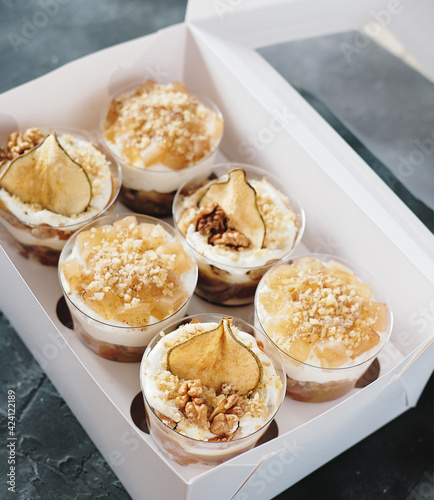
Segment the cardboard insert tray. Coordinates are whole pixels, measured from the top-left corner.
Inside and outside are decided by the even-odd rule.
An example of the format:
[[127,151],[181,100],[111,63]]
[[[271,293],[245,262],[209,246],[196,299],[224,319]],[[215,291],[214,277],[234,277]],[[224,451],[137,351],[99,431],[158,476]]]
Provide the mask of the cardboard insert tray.
[[[56,310],[61,293],[56,270],[23,259],[10,245],[1,229],[0,272],[5,286],[0,287],[0,306],[133,498],[210,499],[271,498],[415,404],[433,368],[433,326],[423,313],[428,308],[434,309],[434,268],[432,256],[432,235],[360,159],[277,73],[252,50],[210,34],[195,25],[181,24],[86,57],[0,96],[0,143],[13,130],[34,126],[66,125],[96,133],[101,108],[110,94],[129,83],[139,82],[151,77],[164,81],[181,80],[189,87],[207,95],[217,103],[226,118],[221,159],[247,162],[250,151],[246,146],[247,137],[271,137],[270,142],[255,151],[254,164],[270,170],[291,187],[306,211],[306,229],[299,253],[305,251],[328,252],[347,259],[370,272],[383,286],[394,314],[394,325],[391,340],[381,353],[379,378],[364,388],[356,389],[338,400],[307,405],[287,398],[264,442],[252,450],[213,468],[182,467],[163,456],[150,437],[135,424],[131,416],[131,405],[139,390],[139,365],[110,362],[94,354],[58,318]],[[188,313],[208,311],[227,312],[225,308],[210,305],[194,297]],[[253,323],[253,306],[229,309],[231,313]]]

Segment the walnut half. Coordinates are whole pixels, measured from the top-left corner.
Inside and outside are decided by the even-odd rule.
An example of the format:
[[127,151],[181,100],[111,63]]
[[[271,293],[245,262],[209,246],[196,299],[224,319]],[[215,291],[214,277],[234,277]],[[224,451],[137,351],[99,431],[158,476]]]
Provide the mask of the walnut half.
[[237,248],[241,247],[245,248],[249,247],[250,243],[249,239],[245,235],[238,231],[234,230],[228,230],[221,234],[217,234],[213,235],[209,238],[208,242],[215,245],[223,245],[232,246]]
[[177,406],[185,415],[190,421],[199,426],[205,426],[208,420],[207,415],[208,412],[202,394],[203,392],[201,380],[190,380],[190,381],[183,383],[180,387],[178,391],[179,396],[175,400]]
[[216,435],[228,435],[233,432],[232,430],[235,424],[244,414],[242,407],[243,398],[235,394],[225,397],[219,396],[220,400],[210,417],[211,424],[210,425],[210,432]]
[[196,229],[200,234],[205,236],[210,235],[222,233],[227,229],[227,217],[225,213],[219,205],[215,204],[213,205],[208,205],[202,208],[199,212],[196,225]]
[[7,146],[9,153],[10,159],[14,159],[20,155],[32,149],[38,145],[44,138],[44,133],[40,129],[36,128],[29,128],[23,133],[13,132],[8,138]]
[[232,429],[239,419],[235,414],[229,414],[220,413],[212,420],[210,427],[210,432],[216,435],[227,435],[232,433]]

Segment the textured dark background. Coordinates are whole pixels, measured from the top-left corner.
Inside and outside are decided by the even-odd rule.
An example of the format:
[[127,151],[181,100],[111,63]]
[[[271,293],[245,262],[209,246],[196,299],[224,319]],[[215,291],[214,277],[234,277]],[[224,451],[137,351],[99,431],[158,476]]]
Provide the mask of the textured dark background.
[[[431,230],[433,226],[432,208],[434,192],[429,190],[434,178],[433,155],[427,154],[410,178],[399,175],[399,155],[408,159],[415,148],[414,140],[429,137],[433,130],[433,84],[372,42],[350,62],[342,54],[342,43],[354,43],[354,32],[260,50],[264,55],[393,189]],[[7,389],[15,389],[17,404],[18,458],[17,493],[8,495],[6,487],[7,451],[5,444],[0,447],[0,499],[129,499],[128,495],[89,438],[8,322],[0,313],[0,435],[5,436],[7,426],[6,413]],[[0,0],[0,92],[37,77],[67,62],[99,49],[152,32],[161,27],[183,21],[185,10],[185,0],[142,1],[136,0],[38,0]],[[277,498],[308,499],[370,499],[374,498],[427,500],[433,498],[433,382],[432,376],[417,406],[298,483]],[[32,31],[26,27],[27,21],[49,4],[53,6],[47,24]],[[417,190],[421,184],[429,189]]]

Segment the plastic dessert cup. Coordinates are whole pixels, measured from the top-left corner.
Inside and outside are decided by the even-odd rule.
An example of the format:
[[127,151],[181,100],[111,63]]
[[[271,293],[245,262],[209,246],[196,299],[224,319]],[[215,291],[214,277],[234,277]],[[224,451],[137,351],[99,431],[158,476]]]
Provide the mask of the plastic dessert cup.
[[[258,286],[255,298],[255,325],[263,330],[280,351],[287,375],[287,395],[298,401],[317,402],[332,400],[343,396],[353,389],[358,381],[368,369],[390,337],[392,326],[392,314],[382,289],[369,274],[343,259],[323,254],[308,254],[276,265],[267,272]],[[294,274],[294,270],[308,266],[306,259],[312,259],[332,269],[334,275],[340,282],[329,281],[319,285],[316,271],[308,278],[301,280]],[[304,328],[306,319],[311,324]],[[308,304],[310,312],[303,307]],[[321,295],[321,288],[327,293]]]
[[[122,168],[122,185],[119,199],[126,206],[136,212],[161,217],[171,215],[173,201],[175,193],[179,186],[192,176],[204,169],[214,164],[223,134],[223,117],[217,106],[206,96],[195,95],[200,104],[213,112],[217,122],[215,131],[206,131],[211,145],[206,152],[195,154],[193,158],[187,160],[181,152],[181,161],[175,146],[168,146],[160,144],[153,145],[151,140],[151,147],[145,151],[138,146],[133,154],[128,155],[117,146],[116,137],[109,137],[107,130],[107,120],[113,113],[113,104],[127,96],[133,96],[137,89],[142,88],[144,84],[131,87],[119,92],[111,98],[108,106],[104,109],[100,123],[101,136],[106,145],[117,159]],[[158,128],[151,118],[148,123],[145,119],[140,127],[135,127],[136,133],[143,131],[147,134]],[[196,141],[200,150],[203,139]],[[171,114],[178,110],[170,110]],[[171,124],[178,123],[174,119]],[[182,124],[180,136],[182,136]],[[192,145],[192,140],[188,139]]]
[[[223,315],[206,313],[184,318],[171,324],[153,338],[146,350],[143,357],[140,372],[140,379],[150,433],[156,443],[165,454],[181,465],[210,466],[216,465],[254,447],[260,438],[266,431],[282,404],[285,394],[285,374],[283,365],[278,351],[264,334],[241,319],[233,318],[232,325],[249,337],[253,336],[255,340],[250,340],[263,359],[267,359],[272,362],[268,367],[266,376],[270,386],[274,385],[274,396],[270,396],[266,410],[266,414],[259,425],[251,432],[245,431],[245,435],[237,438],[237,433],[242,427],[242,419],[249,416],[240,414],[239,427],[234,436],[228,437],[224,435],[215,436],[212,440],[197,439],[188,435],[192,431],[187,431],[181,435],[176,429],[186,419],[185,415],[178,424],[153,407],[158,396],[152,395],[154,391],[152,377],[147,371],[150,364],[155,362],[154,352],[158,351],[157,358],[163,352],[164,362],[167,358],[164,349],[161,352],[161,343],[170,338],[165,336],[172,334],[184,325],[197,320],[204,324],[205,329],[211,328],[219,323],[223,319]],[[179,380],[176,376],[169,374],[174,384],[186,384],[183,379]],[[208,408],[206,415],[209,420],[212,408]],[[249,429],[246,421],[245,429]],[[271,379],[269,373],[273,374]]]
[[[157,332],[173,321],[185,315],[197,280],[197,268],[190,250],[178,237],[171,226],[152,217],[133,214],[118,214],[99,218],[75,233],[67,243],[62,251],[59,262],[59,278],[64,296],[73,319],[74,330],[85,344],[102,357],[112,360],[128,362],[139,362],[147,345]],[[99,247],[88,246],[89,236],[98,242],[102,237],[97,228],[102,228],[113,234],[114,228],[117,234],[115,243],[107,249],[105,242]],[[74,270],[82,264],[83,260],[87,262],[86,266],[91,275],[85,286],[80,282],[84,277]],[[95,264],[86,256],[93,252],[111,256],[100,266],[99,261]],[[136,231],[136,226],[130,224],[133,218],[141,232],[144,227],[142,235],[124,236],[118,231]],[[146,250],[146,257],[137,254],[141,240]],[[120,248],[122,253],[112,252],[111,248]],[[147,259],[143,270],[141,259]],[[94,294],[91,286],[99,286]],[[170,290],[166,295],[165,288]],[[119,223],[125,228],[120,229]]]
[[[205,173],[195,176],[180,187],[175,197],[173,211],[175,226],[193,250],[199,269],[199,278],[195,294],[212,303],[230,306],[246,305],[253,302],[256,288],[261,278],[270,267],[291,255],[301,241],[305,224],[304,212],[298,201],[275,176],[262,169],[249,165],[234,163],[216,165]],[[188,209],[198,213],[200,209],[194,204],[207,185],[214,180],[227,178],[228,173],[238,169],[244,169],[249,183],[266,180],[274,190],[284,196],[289,207],[290,220],[286,220],[282,214],[282,222],[272,230],[266,225],[269,234],[277,235],[283,242],[280,248],[264,247],[258,252],[240,250],[230,244],[221,252],[222,246],[215,246],[206,242],[199,234],[195,221],[184,223],[183,218]],[[268,220],[275,224],[277,218],[270,215]]]
[[86,211],[73,217],[62,217],[48,210],[41,210],[35,209],[30,205],[15,202],[4,189],[0,188],[0,221],[7,230],[7,234],[11,242],[23,256],[45,265],[57,266],[61,250],[72,234],[81,227],[107,212],[113,207],[120,190],[121,180],[120,166],[104,146],[96,143],[83,131],[54,127],[42,133],[46,136],[51,130],[55,131],[60,140],[64,137],[71,137],[73,142],[80,145],[91,144],[96,152],[102,154],[107,159],[111,179],[104,183],[104,197],[98,192],[98,198],[104,202],[94,200],[93,194],[91,204]]

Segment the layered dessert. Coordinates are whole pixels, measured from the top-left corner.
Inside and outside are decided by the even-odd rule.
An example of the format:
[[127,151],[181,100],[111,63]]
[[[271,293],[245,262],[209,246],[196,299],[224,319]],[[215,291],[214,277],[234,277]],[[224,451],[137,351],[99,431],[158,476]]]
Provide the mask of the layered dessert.
[[73,236],[62,251],[59,266],[60,282],[74,321],[74,328],[84,342],[100,355],[108,359],[123,361],[139,361],[148,343],[158,330],[170,321],[184,315],[196,284],[197,272],[194,260],[170,226],[151,217],[119,215],[100,219],[95,224],[87,226]]
[[105,141],[121,162],[123,170],[123,182],[120,196],[123,203],[138,212],[162,216],[171,214],[173,198],[177,188],[191,175],[197,170],[213,163],[223,132],[223,118],[215,106],[208,106],[189,93],[184,84],[179,82],[167,84],[158,83],[152,80],[148,80],[132,91],[123,93],[112,100],[101,126]]
[[367,284],[368,276],[364,281],[349,268],[347,264],[328,256],[318,257],[306,256],[289,263],[275,266],[264,277],[258,287],[255,302],[257,320],[266,333],[283,353],[287,378],[287,393],[294,399],[313,402],[329,400],[342,396],[354,387],[357,381],[364,373],[387,340],[391,328],[390,313],[379,288],[374,298],[372,289],[373,283]]
[[215,168],[209,179],[194,179],[183,186],[177,194],[174,205],[174,217],[178,229],[194,251],[199,268],[199,278],[196,293],[211,302],[227,305],[240,305],[253,302],[256,287],[263,275],[272,263],[288,255],[301,238],[303,224],[302,213],[294,200],[290,202],[287,194],[277,187],[278,181],[262,170],[247,166],[235,168],[229,165]]
[[9,136],[6,145],[0,148],[0,219],[14,239],[23,255],[34,258],[43,264],[57,265],[60,252],[69,236],[83,224],[101,214],[109,208],[115,199],[119,189],[119,167],[107,157],[98,147],[81,135],[69,133],[44,132],[37,128],[29,128],[24,133],[14,132]]
[[221,461],[252,447],[266,429],[281,404],[284,394],[284,372],[276,350],[265,352],[264,343],[250,334],[252,328],[240,320],[213,315],[199,316],[190,320],[184,320],[154,340],[145,353],[141,367],[141,384],[150,420],[150,431],[158,443],[175,459],[183,464],[196,461],[207,462]]

